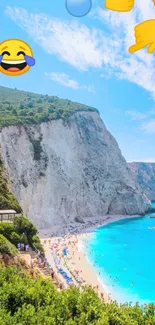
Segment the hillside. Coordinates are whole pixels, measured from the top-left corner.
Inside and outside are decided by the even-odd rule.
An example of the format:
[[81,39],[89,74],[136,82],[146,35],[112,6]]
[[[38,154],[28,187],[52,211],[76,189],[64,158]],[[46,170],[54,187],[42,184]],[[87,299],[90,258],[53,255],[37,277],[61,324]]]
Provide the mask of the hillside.
[[7,209],[13,209],[18,213],[22,212],[22,209],[19,204],[16,198],[12,192],[11,191],[10,186],[8,180],[8,176],[4,166],[2,159],[0,154],[0,210]]
[[22,207],[25,215],[40,229],[46,228],[50,229],[55,225],[66,227],[66,223],[70,225],[77,220],[85,221],[89,219],[101,219],[107,214],[119,214],[124,215],[143,214],[152,209],[150,202],[141,192],[133,179],[116,141],[106,128],[97,111],[91,107],[54,97],[39,95],[11,89],[0,87],[0,153],[5,165],[8,181],[15,196]]
[[150,200],[155,200],[155,163],[148,163],[138,162],[134,162],[132,163],[128,163],[128,165],[133,175],[136,182],[140,187],[140,188],[144,194],[145,193]]
[[79,288],[71,287],[65,290],[58,292],[50,280],[45,280],[40,277],[33,279],[26,275],[26,273],[19,265],[6,268],[4,266],[1,270],[0,279],[0,304],[1,308],[0,315],[0,324],[5,325],[58,325],[131,325],[153,325],[155,317],[155,306],[152,304],[140,307],[139,305],[133,306],[125,304],[120,306],[115,303],[105,304],[101,301],[93,289],[89,287],[85,287],[80,290]]
[[5,126],[12,125],[39,124],[38,123],[50,121],[51,120],[55,120],[61,118],[65,120],[74,113],[78,111],[97,111],[96,109],[85,105],[73,102],[67,99],[61,99],[55,96],[41,95],[23,91],[20,91],[16,89],[12,89],[4,87],[0,87],[0,128]]

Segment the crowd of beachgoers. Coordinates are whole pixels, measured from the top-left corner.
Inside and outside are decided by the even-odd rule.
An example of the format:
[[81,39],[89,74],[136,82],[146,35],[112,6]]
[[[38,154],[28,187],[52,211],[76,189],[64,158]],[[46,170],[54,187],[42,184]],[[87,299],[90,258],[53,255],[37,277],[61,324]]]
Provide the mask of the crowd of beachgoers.
[[[84,278],[80,277],[79,271],[74,269],[73,265],[71,265],[71,258],[69,255],[68,251],[68,247],[71,243],[72,242],[67,243],[65,239],[66,238],[68,239],[67,235],[66,237],[59,239],[54,238],[54,242],[53,243],[51,239],[45,240],[44,241],[44,245],[48,244],[52,254],[54,263],[58,273],[60,273],[63,277],[66,282],[67,286],[71,285],[75,285],[76,286],[85,284]],[[47,261],[48,266],[52,269],[51,274],[55,275],[54,274],[54,265],[52,265]]]
[[[65,288],[71,285],[82,287],[83,286],[88,285],[94,288],[101,298],[108,302],[112,300],[112,295],[108,288],[99,280],[100,273],[96,272],[92,265],[89,262],[87,258],[86,252],[87,242],[90,235],[91,237],[93,232],[96,227],[110,223],[124,218],[124,216],[106,216],[101,220],[88,220],[85,224],[73,225],[71,230],[69,227],[58,229],[50,235],[45,232],[43,236],[39,236],[44,247],[46,257],[50,268],[57,276],[62,284]],[[125,216],[126,219],[132,217],[130,216]],[[83,249],[79,248],[82,243]],[[119,281],[116,277],[115,281]],[[134,286],[134,283],[130,284]],[[132,216],[134,218],[137,216]]]
[[[86,241],[91,234],[92,233],[82,233],[78,230],[72,234],[67,234],[61,237],[51,237],[47,239],[42,240],[43,245],[45,250],[45,255],[48,251],[48,257],[50,257],[46,259],[48,265],[51,270],[51,274],[52,280],[56,275],[62,285],[63,288],[66,288],[71,285],[77,286],[81,288],[87,285],[92,287],[99,295],[103,300],[110,301],[111,299],[111,295],[106,293],[104,289],[98,281],[97,276],[95,278],[95,272],[91,274],[90,268],[92,272],[92,268],[89,264],[85,265],[83,264],[83,260],[87,261],[86,260],[86,255],[85,251],[79,251],[79,240],[84,240],[86,245]],[[81,236],[85,236],[82,239]]]

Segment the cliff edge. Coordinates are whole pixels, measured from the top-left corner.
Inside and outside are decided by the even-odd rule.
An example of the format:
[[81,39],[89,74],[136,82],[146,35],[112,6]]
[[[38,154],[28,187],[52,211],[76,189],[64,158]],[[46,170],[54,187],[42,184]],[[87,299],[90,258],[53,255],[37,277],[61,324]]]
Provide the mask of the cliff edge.
[[140,188],[142,192],[146,194],[148,198],[152,201],[155,201],[155,163],[154,163],[134,162],[132,163],[128,163],[128,165],[132,173],[136,183]]
[[69,117],[67,121],[60,119],[50,121],[36,125],[20,126],[10,126],[2,128],[0,135],[1,154],[5,163],[10,178],[12,190],[22,207],[28,218],[39,228],[46,228],[56,224],[61,224],[72,221],[79,217],[85,218],[90,217],[101,217],[107,214],[120,214],[124,215],[143,214],[151,209],[151,203],[136,185],[131,173],[114,137],[109,133],[97,112],[78,112]]

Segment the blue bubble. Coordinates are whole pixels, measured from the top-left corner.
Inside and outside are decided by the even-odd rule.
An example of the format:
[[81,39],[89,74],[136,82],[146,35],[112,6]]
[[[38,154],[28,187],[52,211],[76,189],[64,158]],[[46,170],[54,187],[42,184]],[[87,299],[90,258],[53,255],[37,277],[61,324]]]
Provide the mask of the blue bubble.
[[88,14],[91,9],[92,5],[92,0],[66,0],[66,8],[70,15],[71,14],[73,16],[78,17],[82,17]]
[[29,66],[33,66],[35,63],[35,59],[34,58],[27,55],[24,56],[26,62]]
[[0,55],[0,64],[1,62],[3,57],[4,56]]

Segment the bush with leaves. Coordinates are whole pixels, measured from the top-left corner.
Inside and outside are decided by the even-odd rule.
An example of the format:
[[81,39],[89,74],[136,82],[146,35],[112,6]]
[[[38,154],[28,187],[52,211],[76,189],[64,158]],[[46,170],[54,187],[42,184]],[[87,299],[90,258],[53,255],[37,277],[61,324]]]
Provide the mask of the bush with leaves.
[[34,249],[39,249],[41,253],[44,257],[44,251],[39,238],[37,235],[37,230],[35,226],[25,217],[24,216],[18,217],[18,216],[14,218],[13,223],[5,222],[0,223],[0,234],[4,235],[10,242],[16,246],[17,246],[18,243],[28,244]]
[[34,279],[29,278],[21,268],[16,266],[6,268],[2,267],[0,274],[0,325],[43,325],[97,325],[155,325],[155,306],[151,304],[145,306],[141,306],[137,304],[134,307],[128,304],[120,305],[114,302],[110,304],[106,304],[101,301],[95,292],[91,288],[87,287],[80,290],[74,286],[60,292],[57,291],[50,280],[43,280],[41,277]]
[[95,108],[68,100],[69,99],[61,99],[56,96],[51,96],[35,94],[17,90],[18,89],[11,89],[4,87],[0,87],[0,127],[11,125],[19,125],[34,124],[38,124],[42,122],[47,122],[51,120],[60,119],[60,118],[64,120],[69,118],[73,113],[80,111],[94,111],[99,112]]
[[17,213],[21,213],[22,211],[22,209],[19,204],[17,200],[14,195],[10,191],[6,174],[3,161],[2,162],[1,154],[0,157],[0,209],[14,209]]
[[11,256],[9,257],[13,257],[17,255],[18,253],[18,252],[14,245],[9,242],[4,236],[0,234],[0,254],[5,255],[5,254]]

